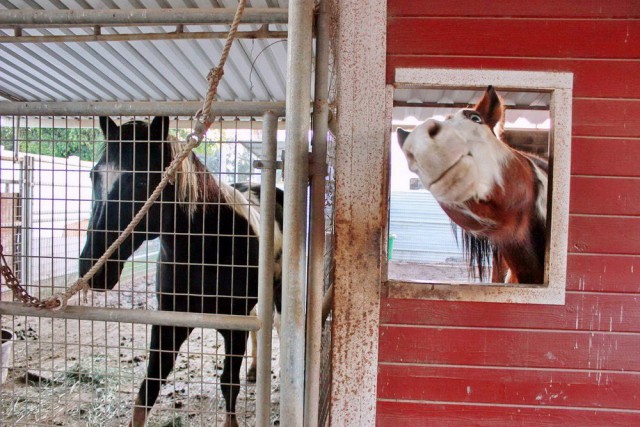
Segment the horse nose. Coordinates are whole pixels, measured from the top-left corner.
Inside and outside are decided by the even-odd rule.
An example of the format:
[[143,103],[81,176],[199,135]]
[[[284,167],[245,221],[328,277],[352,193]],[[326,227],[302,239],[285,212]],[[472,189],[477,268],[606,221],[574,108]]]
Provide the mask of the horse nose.
[[428,123],[427,127],[427,131],[430,137],[433,138],[438,134],[441,128],[441,126],[438,122],[434,121],[432,121]]

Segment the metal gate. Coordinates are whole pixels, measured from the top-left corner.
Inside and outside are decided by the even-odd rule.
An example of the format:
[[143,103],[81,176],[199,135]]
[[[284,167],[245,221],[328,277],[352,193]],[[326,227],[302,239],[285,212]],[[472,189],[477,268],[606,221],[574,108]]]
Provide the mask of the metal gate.
[[[226,413],[220,386],[224,342],[212,328],[256,330],[269,321],[260,309],[262,319],[156,311],[155,279],[159,242],[152,240],[142,245],[124,265],[118,290],[104,293],[90,292],[88,304],[74,298],[65,310],[53,312],[37,311],[3,299],[0,303],[2,327],[14,331],[13,348],[1,368],[9,368],[9,378],[0,391],[0,411],[3,421],[16,425],[118,425],[130,418],[131,406],[146,369],[151,324],[160,324],[197,328],[181,348],[177,363],[148,420],[151,425],[221,425]],[[237,412],[240,425],[264,425],[278,421],[283,425],[300,425],[304,412],[304,425],[325,425],[327,412],[323,402],[328,402],[330,329],[325,324],[321,346],[317,313],[311,322],[306,315],[316,308],[307,287],[307,264],[313,273],[314,258],[320,260],[321,291],[330,280],[331,253],[324,237],[333,227],[325,225],[325,216],[331,217],[331,203],[325,205],[325,171],[321,141],[314,141],[315,163],[307,170],[311,60],[312,0],[289,2],[289,49],[306,57],[289,62],[286,131],[285,220],[283,286],[283,374],[277,362],[265,370],[263,362],[258,387],[247,383],[248,355],[244,358]],[[31,293],[42,298],[69,286],[77,276],[77,259],[86,239],[86,229],[92,202],[89,174],[101,152],[102,134],[97,130],[97,116],[112,116],[120,123],[132,119],[148,120],[150,116],[171,115],[171,133],[181,139],[193,129],[192,114],[201,106],[199,102],[148,103],[144,102],[44,102],[20,103],[0,102],[2,126],[11,129],[11,146],[24,153],[19,160],[32,162],[30,167],[15,166],[39,179],[11,200],[19,202],[22,228],[13,248],[4,247]],[[94,12],[83,17],[49,11],[44,14],[0,11],[0,23],[20,29],[0,36],[4,43],[67,42],[73,43],[172,39],[177,40],[216,37],[209,29],[201,33],[183,31],[183,26],[202,23],[203,15],[182,10],[174,14]],[[224,102],[214,105],[215,114],[222,117],[199,150],[203,163],[213,171],[219,182],[260,181],[259,172],[251,166],[259,157],[264,173],[276,165],[275,159],[264,159],[260,151],[262,113],[269,109],[284,117],[284,102]],[[306,239],[307,189],[304,178],[309,174],[322,183],[321,197],[311,202],[311,210],[322,213],[308,224],[321,223],[321,251],[307,259],[307,245],[313,248],[314,238]],[[144,19],[146,25],[178,25],[175,32],[159,34],[129,33],[102,29],[115,23],[114,19],[129,23]],[[91,26],[93,35],[79,31],[23,32],[21,28],[40,19],[60,28]],[[316,84],[316,108],[324,102],[324,114],[313,118],[317,133],[327,134],[326,97],[317,97],[326,90]],[[266,18],[257,11],[249,11],[248,23],[283,22],[280,10]],[[260,29],[254,24],[244,37],[282,37],[282,32]],[[274,341],[274,357],[261,334],[261,360],[278,360],[278,339]],[[66,151],[61,160],[51,147],[59,145],[66,147],[80,146],[79,160]],[[282,375],[282,384],[270,384],[264,378],[277,380]],[[278,415],[279,393],[284,393],[282,407]],[[225,24],[217,16],[210,23]],[[315,67],[329,67],[320,60]],[[15,221],[18,210],[10,208]],[[8,174],[3,162],[3,178]]]
[[[88,305],[75,298],[66,310],[58,312],[39,312],[14,303],[2,303],[3,318],[2,327],[12,330],[15,335],[11,359],[5,363],[11,366],[9,378],[2,388],[0,406],[4,422],[20,425],[124,424],[130,416],[131,401],[143,377],[148,356],[149,324],[158,322],[146,309],[156,309],[155,277],[158,266],[158,240],[153,240],[141,246],[124,266],[117,289],[104,293],[90,292]],[[76,121],[59,115],[49,118],[27,116],[23,121],[22,138],[15,142],[34,159],[32,197],[10,198],[32,208],[35,220],[21,225],[33,236],[30,252],[21,254],[9,246],[3,249],[11,258],[21,258],[32,268],[27,290],[41,299],[73,282],[78,274],[78,258],[86,239],[86,229],[92,201],[89,173],[100,154],[103,136],[95,128],[97,120],[91,117],[82,117]],[[223,421],[225,412],[219,388],[223,349],[222,340],[211,327],[224,327],[225,323],[214,316],[185,317],[185,313],[161,313],[165,324],[199,327],[182,347],[169,384],[163,389],[149,420],[150,424],[214,425]],[[259,173],[251,166],[260,151],[262,129],[258,120],[247,118],[220,121],[197,153],[220,182],[246,181],[256,184],[260,182]],[[86,160],[56,158],[43,154],[56,142],[68,145],[76,134],[84,135],[86,145],[95,149]],[[237,410],[246,425],[253,425],[255,410],[255,386],[243,380]],[[190,131],[190,119],[172,120],[171,133],[177,136]],[[25,175],[19,162],[14,169],[2,168],[3,180]],[[225,327],[256,329],[256,321],[238,319]],[[278,398],[274,392],[269,412],[277,419]],[[64,134],[65,138],[43,138],[47,132]],[[3,123],[12,122],[12,117],[4,115]],[[251,360],[244,364],[245,377]],[[3,209],[8,205],[3,197]]]

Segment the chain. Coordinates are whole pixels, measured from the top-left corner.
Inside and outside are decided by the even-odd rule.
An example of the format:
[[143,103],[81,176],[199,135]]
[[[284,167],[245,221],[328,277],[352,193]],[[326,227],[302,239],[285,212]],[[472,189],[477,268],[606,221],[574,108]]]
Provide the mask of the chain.
[[167,185],[175,182],[175,174],[182,161],[200,144],[213,121],[211,107],[216,94],[218,85],[223,75],[223,69],[229,54],[240,20],[245,8],[246,0],[240,0],[218,65],[210,70],[207,76],[209,85],[207,93],[202,109],[196,113],[197,122],[193,133],[189,134],[186,139],[187,143],[181,152],[176,155],[170,164],[165,170],[161,181],[140,210],[121,234],[110,246],[90,270],[63,293],[54,294],[44,301],[30,295],[14,275],[5,258],[0,244],[0,255],[2,262],[0,266],[0,271],[5,280],[7,285],[18,299],[25,305],[31,307],[50,309],[61,309],[65,307],[69,299],[80,291],[84,291],[84,301],[87,302],[88,283],[95,274],[102,268],[109,258],[129,236],[144,217]]
[[5,283],[13,293],[15,297],[19,299],[23,304],[30,307],[45,308],[53,308],[51,307],[47,307],[46,303],[30,295],[27,290],[22,287],[10,268],[3,252],[3,247],[0,243],[0,258],[1,260],[0,271],[5,280]]

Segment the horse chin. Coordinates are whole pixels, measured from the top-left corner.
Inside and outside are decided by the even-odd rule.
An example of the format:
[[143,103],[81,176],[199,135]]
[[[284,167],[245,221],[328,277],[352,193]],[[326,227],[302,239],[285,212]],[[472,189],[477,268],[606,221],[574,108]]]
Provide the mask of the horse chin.
[[440,203],[453,204],[458,204],[463,203],[473,198],[477,198],[478,169],[473,157],[466,155],[460,158],[452,165],[444,170],[440,176],[427,187],[432,194]]

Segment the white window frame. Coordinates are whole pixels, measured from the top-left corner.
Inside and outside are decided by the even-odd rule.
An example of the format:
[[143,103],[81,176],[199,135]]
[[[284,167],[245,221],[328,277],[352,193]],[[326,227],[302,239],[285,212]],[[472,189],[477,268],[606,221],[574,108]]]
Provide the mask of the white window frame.
[[[572,102],[573,73],[467,69],[421,68],[397,68],[395,74],[395,82],[392,88],[420,88],[435,89],[458,88],[484,88],[491,84],[498,90],[530,90],[551,93],[550,107],[551,123],[549,154],[551,201],[548,214],[547,253],[545,264],[545,285],[511,284],[438,284],[422,282],[418,278],[414,281],[388,279],[385,283],[388,298],[411,298],[437,300],[563,305],[565,301],[568,233]],[[388,118],[393,107],[393,90],[388,90]],[[385,253],[381,261],[387,262]]]

